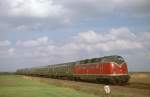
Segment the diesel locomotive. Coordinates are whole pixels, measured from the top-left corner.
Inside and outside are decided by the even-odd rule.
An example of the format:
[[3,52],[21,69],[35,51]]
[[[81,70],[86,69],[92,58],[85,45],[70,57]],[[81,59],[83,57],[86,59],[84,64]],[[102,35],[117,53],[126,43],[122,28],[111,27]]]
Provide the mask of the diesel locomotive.
[[31,68],[20,69],[15,72],[18,74],[35,76],[41,76],[54,78],[67,79],[77,80],[92,81],[108,83],[117,84],[123,84],[128,82],[130,77],[128,73],[127,63],[124,61],[123,57],[117,55],[113,55],[111,56],[106,56],[98,58],[87,59],[74,62],[70,62],[61,64],[54,64],[46,66],[37,67]]

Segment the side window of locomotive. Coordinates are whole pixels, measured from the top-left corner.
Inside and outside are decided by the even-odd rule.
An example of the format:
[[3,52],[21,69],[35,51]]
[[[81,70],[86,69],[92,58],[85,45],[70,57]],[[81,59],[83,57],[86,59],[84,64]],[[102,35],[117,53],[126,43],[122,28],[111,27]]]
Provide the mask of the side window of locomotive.
[[110,58],[106,59],[102,59],[101,62],[103,63],[107,63],[112,62],[112,59],[108,59]]

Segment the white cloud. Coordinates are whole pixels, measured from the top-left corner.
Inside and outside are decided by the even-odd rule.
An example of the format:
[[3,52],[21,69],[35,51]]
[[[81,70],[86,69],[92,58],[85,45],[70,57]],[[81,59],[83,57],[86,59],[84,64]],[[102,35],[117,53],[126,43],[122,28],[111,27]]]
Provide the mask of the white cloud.
[[66,12],[64,9],[61,4],[57,4],[52,0],[3,0],[5,1],[0,0],[0,21],[0,32],[24,32],[37,31],[41,31],[45,30],[54,29],[59,26],[60,27],[64,27],[64,26],[69,24],[70,23],[67,14],[66,16]]
[[123,15],[127,16],[128,17],[146,17],[150,16],[150,4],[149,0],[82,0],[78,1],[72,0],[1,0],[0,3],[0,32],[20,32],[41,31],[47,31],[58,28],[63,28],[69,25],[79,23],[86,21],[94,20],[98,19],[99,20],[104,19],[112,15],[116,15],[119,17]]
[[150,42],[149,44],[150,38],[150,32],[143,32],[143,35],[142,35],[138,37],[141,42],[143,43],[144,47],[147,47],[144,49],[148,49],[149,51],[150,47]]
[[[132,32],[127,28],[121,27],[123,28],[113,29],[112,29],[107,32],[97,32],[90,30],[92,31],[83,32],[79,32],[78,35],[77,35],[72,38],[73,40],[67,43],[60,45],[59,45],[56,43],[52,42],[52,40],[49,40],[48,37],[38,37],[40,38],[24,41],[17,41],[16,46],[17,46],[16,50],[17,49],[19,48],[18,53],[19,51],[22,52],[27,57],[39,57],[43,56],[44,57],[55,56],[57,60],[58,55],[59,56],[62,56],[68,58],[71,56],[74,57],[79,57],[79,54],[84,51],[84,53],[99,52],[109,52],[117,50],[121,51],[128,50],[133,50],[144,49],[145,42],[143,40],[145,38],[141,38],[142,40],[139,40],[138,36]],[[140,37],[144,37],[145,33],[143,36]],[[146,40],[148,40],[147,38]]]
[[121,27],[123,28],[114,28],[105,32],[96,32],[92,30],[85,32],[80,32],[76,35],[69,39],[73,39],[71,40],[70,40],[66,43],[60,44],[49,39],[47,36],[41,37],[34,39],[22,41],[18,40],[15,45],[7,46],[9,43],[10,42],[6,41],[0,46],[0,60],[9,60],[13,58],[12,63],[13,64],[21,64],[25,67],[28,67],[44,65],[49,64],[66,62],[71,61],[98,56],[98,58],[100,54],[104,55],[109,54],[118,54],[119,51],[125,55],[127,54],[125,53],[132,52],[130,56],[130,54],[129,53],[129,57],[134,57],[133,52],[137,52],[134,54],[138,55],[142,55],[142,57],[148,56],[147,53],[146,53],[142,51],[147,51],[150,47],[149,43],[150,39],[150,32],[143,32],[136,34],[132,32],[127,28],[125,27]]
[[150,16],[150,9],[149,11],[150,7],[150,1],[148,0],[114,0],[116,4],[116,8],[119,8],[117,10],[121,11],[120,12],[120,14],[125,14],[131,17],[141,17]]
[[98,34],[93,31],[89,31],[87,32],[81,32],[78,34],[79,35],[75,37],[76,40],[80,42],[86,42],[90,43],[97,42],[100,40],[102,40],[103,37],[100,36],[100,37],[97,35]]
[[[143,45],[147,45],[143,41],[144,37],[148,37],[148,35],[145,36],[143,35],[140,41],[137,37],[139,37],[133,33],[127,28],[119,28],[117,29],[112,29],[107,32],[96,32],[91,30],[91,31],[84,32],[80,32],[75,36],[70,39],[74,39],[71,41],[61,45],[50,40],[47,36],[41,37],[34,39],[23,41],[18,40],[16,43],[17,44],[13,47],[2,48],[5,46],[11,44],[7,41],[4,41],[2,46],[2,42],[1,44],[1,51],[0,53],[1,57],[10,58],[14,57],[15,58],[17,59],[18,58],[24,59],[29,58],[28,60],[32,59],[33,60],[37,60],[41,62],[43,62],[44,59],[46,63],[40,63],[43,64],[47,64],[53,62],[51,63],[56,63],[59,61],[56,59],[60,59],[59,62],[62,62],[74,60],[82,57],[86,55],[87,54],[89,54],[89,56],[94,56],[95,53],[102,52],[111,52],[115,50],[123,51],[126,50],[133,50],[142,49],[144,48]],[[147,40],[149,39],[144,38]]]
[[[149,25],[145,19],[149,20],[150,12],[150,0],[77,0],[33,0],[0,0],[0,37],[5,40],[0,42],[0,57],[10,57],[14,56],[22,59],[27,58],[41,62],[41,63],[47,60],[47,63],[52,62],[57,62],[58,57],[61,61],[66,60],[70,60],[75,58],[78,58],[83,55],[87,57],[87,52],[91,56],[97,53],[119,51],[124,52],[122,51],[143,50],[149,51],[150,47],[149,40],[150,42],[150,32],[146,32],[136,33],[127,28],[112,29],[108,31],[104,32],[100,32],[94,31],[95,29],[91,29],[91,25],[94,26],[98,24],[98,26],[102,19],[102,25],[107,19],[111,22],[110,18],[111,20],[114,16],[118,16],[115,19],[119,18],[117,22],[118,23],[113,23],[115,27],[120,25],[124,25],[131,26],[134,31],[140,25],[145,25],[138,29],[142,30],[144,27]],[[52,35],[47,33],[55,32],[54,30],[58,29],[63,32],[74,31],[75,27],[79,27],[78,31],[84,30],[85,32],[80,32],[75,36],[71,38],[74,40],[69,40],[69,42],[64,44],[59,45],[46,37],[40,37],[36,39],[26,40],[25,41],[19,40],[15,43],[17,44],[13,46],[13,42],[9,41],[9,38],[14,38],[13,35],[17,38],[19,38],[19,32],[25,33],[28,32],[28,33],[32,32],[30,35],[37,32],[42,34],[46,32],[47,35]],[[110,27],[111,23],[106,22],[105,26],[102,30],[106,28]],[[125,23],[119,20],[124,20],[129,19]],[[36,64],[36,61],[31,63]],[[83,26],[85,22],[87,25]],[[90,28],[91,30],[85,31]],[[65,27],[69,27],[66,30]],[[133,23],[134,26],[130,25]],[[138,17],[138,19],[134,17]],[[95,28],[97,29],[97,25]],[[15,34],[12,33],[15,32]]]
[[110,1],[104,0],[81,0],[79,1],[69,0],[30,0],[3,0],[5,1],[0,1],[1,5],[0,7],[1,9],[1,13],[0,15],[9,15],[18,16],[37,17],[59,17],[65,14],[69,16],[69,18],[74,17],[79,17],[83,19],[83,16],[85,19],[90,18],[101,18],[111,14],[115,11],[119,9],[120,12],[132,14],[137,15],[141,15],[143,16],[148,15],[148,17],[150,13],[149,8],[150,3],[149,0],[108,0]]
[[15,49],[13,48],[9,48],[8,51],[8,55],[13,56],[15,55]]
[[[31,40],[23,41],[18,40],[16,43],[16,45],[20,46],[29,47],[33,47],[37,46],[48,45],[49,43],[48,37],[44,36],[45,37],[41,37],[36,39]],[[51,42],[52,42],[52,41],[51,40]]]
[[[23,41],[18,40],[16,43],[16,46],[15,51],[22,56],[21,53],[25,53],[23,54],[28,57],[45,56],[67,56],[65,57],[72,56],[76,56],[83,51],[86,53],[90,52],[101,51],[105,51],[109,52],[112,51],[117,50],[121,51],[128,50],[140,49],[149,48],[148,42],[144,42],[150,40],[148,36],[149,34],[148,32],[143,35],[138,35],[138,36],[132,32],[127,28],[126,28],[122,27],[124,28],[112,29],[107,32],[97,32],[90,30],[92,31],[83,32],[79,32],[78,35],[77,35],[72,38],[73,40],[65,44],[59,45],[56,42],[55,45],[53,41],[48,39],[48,37],[40,37],[36,39],[29,40]],[[8,51],[11,53],[15,52],[13,51],[15,50],[10,48]],[[7,42],[6,40],[5,44],[9,44],[8,40]],[[141,37],[139,40],[139,36]]]
[[7,40],[3,40],[5,41],[0,41],[0,46],[7,46],[11,45],[11,42]]
[[84,20],[95,19],[102,18],[108,15],[112,14],[113,11],[115,6],[114,5],[114,4],[112,0],[106,1],[108,0],[82,0],[78,1],[72,0],[57,0],[54,2],[56,2],[62,5],[66,9],[69,14],[68,14],[70,19],[71,18],[72,18],[76,20],[81,19],[79,20]]
[[76,46],[86,49],[94,50],[98,49],[106,51],[117,50],[134,49],[139,49],[143,48],[143,45],[138,41],[137,40],[136,35],[130,31],[126,28],[120,28],[118,29],[113,29],[108,32],[103,33],[99,33],[92,31],[87,32],[83,32],[79,33],[77,37],[75,37],[76,39],[75,44],[79,44]]
[[[61,14],[63,9],[61,6],[62,5],[57,5],[53,3],[53,0],[12,0],[14,1],[10,0],[4,0],[6,1],[1,1],[3,7],[5,7],[5,9],[4,9],[5,11],[6,12],[0,15],[6,15],[19,16],[36,17],[45,17],[49,16],[53,17],[57,16]],[[8,6],[6,7],[4,6]]]

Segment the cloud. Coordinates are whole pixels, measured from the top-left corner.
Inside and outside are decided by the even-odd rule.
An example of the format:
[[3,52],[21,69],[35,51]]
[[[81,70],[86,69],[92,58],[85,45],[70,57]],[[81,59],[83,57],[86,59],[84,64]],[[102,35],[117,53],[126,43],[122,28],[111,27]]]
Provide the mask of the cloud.
[[11,42],[7,40],[3,40],[5,41],[0,41],[0,46],[7,46],[11,45]]
[[[19,40],[17,41],[13,44],[7,40],[1,41],[0,52],[0,58],[1,62],[5,64],[10,62],[10,64],[14,64],[14,68],[11,68],[14,70],[18,68],[20,68],[38,66],[57,63],[61,63],[71,61],[79,60],[87,58],[95,57],[99,57],[104,55],[117,54],[126,55],[130,58],[136,58],[138,55],[138,59],[142,60],[142,58],[144,58],[143,60],[150,59],[144,57],[150,56],[145,52],[149,51],[150,46],[149,43],[150,37],[150,32],[142,32],[137,34],[129,29],[125,27],[120,27],[122,28],[113,28],[105,32],[98,32],[91,30],[84,32],[78,32],[78,34],[74,36],[72,36],[72,40],[68,40],[68,42],[64,43],[61,44],[53,40],[50,40],[47,36],[39,37],[34,39],[26,40],[23,41]],[[128,58],[129,62],[132,60]],[[9,60],[11,61],[7,62],[5,62]]]
[[87,21],[94,20],[101,20],[106,18],[112,15],[116,15],[119,17],[123,15],[127,16],[128,17],[146,17],[150,16],[150,4],[149,0],[98,0],[82,0],[78,1],[72,0],[12,0],[1,0],[0,3],[0,32],[27,32],[46,31],[48,32],[52,30],[56,30],[58,27],[61,28],[69,27],[75,24],[76,24]]
[[1,7],[4,8],[5,8],[1,15],[15,16],[19,17],[17,16],[33,17],[41,17],[39,18],[51,16],[52,17],[58,16],[62,11],[62,9],[61,5],[57,5],[53,3],[53,0],[12,0],[14,1],[10,0],[4,0],[6,1],[1,1]]
[[[27,57],[33,57],[46,56],[44,57],[53,56],[65,56],[67,57],[72,55],[75,56],[82,52],[82,51],[87,52],[92,52],[99,51],[110,52],[116,50],[122,51],[127,50],[142,49],[146,47],[147,48],[149,48],[150,44],[149,46],[148,43],[145,43],[145,39],[147,42],[149,39],[149,33],[145,33],[145,34],[141,36],[142,35],[137,36],[135,33],[131,32],[128,28],[122,27],[123,28],[114,29],[114,28],[110,30],[107,32],[96,32],[91,30],[91,31],[84,32],[80,32],[75,36],[72,37],[73,40],[69,40],[69,42],[62,44],[61,45],[56,42],[52,41],[54,40],[49,40],[49,38],[47,36],[41,37],[35,39],[23,41],[18,40],[15,46],[16,52],[22,56],[25,55],[27,55]],[[8,41],[4,41],[3,46],[8,45],[9,43]],[[10,49],[9,52],[14,52],[14,49]],[[140,36],[141,38],[139,39],[138,37]],[[20,53],[24,53],[22,54]],[[2,43],[1,44],[2,46]]]
[[17,48],[19,53],[19,51],[30,57],[37,57],[42,56],[46,57],[51,56],[62,56],[67,57],[72,56],[76,56],[80,53],[84,51],[86,53],[88,53],[98,51],[110,52],[116,50],[121,50],[119,51],[127,50],[142,49],[144,48],[144,44],[143,40],[138,40],[137,36],[127,28],[126,28],[122,27],[124,28],[112,29],[107,32],[96,32],[91,30],[91,31],[84,32],[80,32],[75,36],[74,36],[70,42],[64,44],[58,45],[58,43],[54,42],[52,41],[54,40],[49,40],[48,37],[40,37],[36,39],[29,40],[23,41],[18,40],[16,43],[16,50]]
[[15,55],[15,49],[13,48],[9,48],[8,51],[8,55],[13,56]]
[[109,15],[112,14],[114,7],[115,7],[113,2],[112,0],[106,1],[108,0],[83,0],[77,1],[71,0],[73,1],[67,0],[60,0],[62,1],[57,0],[54,2],[61,4],[67,11],[69,16],[71,16],[68,18],[72,18],[76,20],[80,19],[81,21],[81,19],[85,20],[92,19],[97,18],[95,19],[104,18],[104,17]]
[[102,33],[98,33],[93,31],[83,32],[79,33],[77,37],[75,37],[76,39],[75,44],[77,44],[81,46],[86,49],[86,48],[90,50],[95,50],[97,49],[105,51],[119,50],[134,49],[139,49],[143,48],[142,42],[141,44],[139,41],[137,41],[136,35],[130,31],[129,30],[128,28],[120,28],[118,29],[113,29],[108,32]]
[[[14,64],[21,64],[27,67],[32,65],[33,67],[36,63],[38,66],[51,63],[56,63],[70,61],[84,58],[95,57],[95,56],[118,53],[124,54],[132,52],[136,52],[135,55],[139,56],[144,57],[146,52],[149,52],[150,48],[149,39],[150,41],[150,33],[147,28],[148,24],[148,20],[150,15],[150,0],[82,0],[78,1],[72,0],[0,0],[0,38],[1,36],[0,45],[0,58],[1,64],[5,63]],[[51,33],[60,32],[74,32],[79,31],[75,36],[68,36],[73,40],[69,40],[64,43],[52,40],[47,36],[34,38],[35,39],[28,39],[30,38],[41,35],[54,35]],[[20,36],[26,38],[22,35],[26,35],[28,33],[27,35],[32,35],[26,40],[19,40]],[[99,29],[106,32],[102,32],[94,31]],[[117,27],[124,26],[128,26],[126,27],[118,28],[113,28],[117,26]],[[143,53],[141,55],[137,55],[137,52]],[[62,36],[55,36],[52,38],[58,37],[60,38]],[[126,28],[131,26],[132,29]],[[136,33],[138,30],[142,32]],[[106,31],[107,28],[111,30]],[[117,19],[116,23],[113,22]],[[99,23],[101,28],[98,27]],[[25,64],[31,64],[27,66]],[[8,60],[12,61],[9,63]],[[82,30],[84,32],[79,32]],[[13,39],[13,41],[10,40]],[[134,56],[130,54],[133,57]]]
[[49,57],[50,54],[51,56],[54,51],[55,47],[55,46],[52,40],[49,40],[47,36],[42,36],[44,37],[41,37],[34,39],[23,41],[18,40],[16,43],[16,47],[18,55],[17,57],[32,58],[47,57]]
[[148,32],[143,32],[143,35],[139,37],[142,37],[139,39],[148,50],[150,49],[150,42],[149,44],[150,38],[150,33]]
[[149,11],[150,7],[150,1],[148,0],[113,0],[115,1],[117,5],[116,6],[118,7],[120,11],[123,11],[119,13],[130,15],[128,16],[137,17],[146,17],[144,16],[149,17],[150,15],[150,9]]
[[104,0],[82,0],[78,1],[70,0],[31,0],[6,0],[4,1],[0,1],[1,14],[0,15],[3,16],[9,16],[9,17],[13,16],[34,17],[40,17],[38,18],[45,17],[59,17],[65,14],[69,15],[69,18],[71,18],[70,16],[80,17],[84,17],[93,18],[97,17],[99,18],[104,17],[107,15],[109,15],[116,11],[117,9],[121,9],[118,11],[124,11],[124,13],[128,13],[129,12],[131,14],[144,15],[142,16],[148,15],[148,17],[150,13],[149,8],[150,3],[149,0],[125,0],[108,0],[110,1]]
[[16,45],[20,46],[29,47],[39,46],[46,45],[49,43],[48,38],[49,37],[43,36],[45,37],[41,37],[36,39],[26,41],[22,41],[18,40],[16,44]]
[[0,58],[3,58],[14,57],[15,53],[15,49],[12,47],[12,43],[8,40],[3,40],[5,41],[0,41]]
[[61,27],[61,26],[63,27],[69,23],[66,13],[63,7],[59,4],[55,4],[53,0],[12,0],[6,0],[4,1],[0,1],[0,13],[0,32],[26,32],[37,31],[41,31],[45,30],[46,31],[50,29],[54,29],[59,26]]

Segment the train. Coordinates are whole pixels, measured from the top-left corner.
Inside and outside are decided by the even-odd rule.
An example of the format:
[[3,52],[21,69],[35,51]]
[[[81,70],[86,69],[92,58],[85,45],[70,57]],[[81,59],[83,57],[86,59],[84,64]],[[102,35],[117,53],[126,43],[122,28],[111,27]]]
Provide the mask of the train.
[[112,56],[107,56],[96,58],[87,59],[78,61],[65,63],[59,64],[53,64],[45,66],[35,67],[31,68],[19,69],[16,71],[16,74],[25,75],[36,76],[40,76],[54,78],[63,79],[78,80],[87,81],[91,81],[103,83],[120,84],[124,84],[128,82],[130,78],[129,74],[128,73],[128,69],[127,64],[122,56],[116,55],[110,55]]

